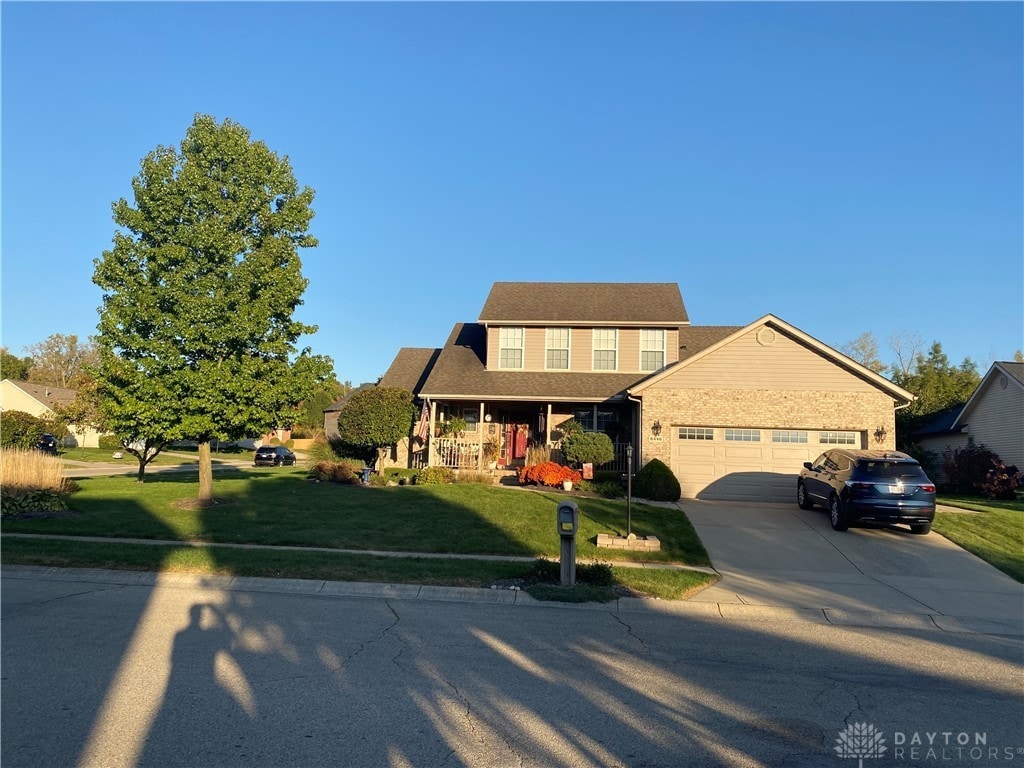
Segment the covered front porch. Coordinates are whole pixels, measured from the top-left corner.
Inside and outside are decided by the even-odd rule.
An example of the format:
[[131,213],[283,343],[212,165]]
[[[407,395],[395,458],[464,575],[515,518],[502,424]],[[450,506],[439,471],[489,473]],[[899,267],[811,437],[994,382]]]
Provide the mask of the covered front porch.
[[623,472],[627,470],[626,447],[636,432],[636,410],[633,403],[628,401],[589,403],[436,400],[427,402],[427,422],[417,425],[417,433],[424,436],[411,456],[413,467],[443,466],[455,469],[483,470],[490,469],[514,469],[551,458],[557,461],[561,460],[560,448],[563,437],[560,425],[571,418],[578,421],[586,431],[605,432],[611,439],[616,453],[613,461],[596,468]]

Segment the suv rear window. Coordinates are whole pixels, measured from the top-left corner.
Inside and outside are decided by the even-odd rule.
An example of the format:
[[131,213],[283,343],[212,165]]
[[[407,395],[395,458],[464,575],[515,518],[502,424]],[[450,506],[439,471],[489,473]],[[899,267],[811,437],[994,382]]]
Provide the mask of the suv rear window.
[[857,476],[868,479],[886,479],[905,478],[928,479],[919,463],[908,462],[876,461],[860,461],[857,465]]

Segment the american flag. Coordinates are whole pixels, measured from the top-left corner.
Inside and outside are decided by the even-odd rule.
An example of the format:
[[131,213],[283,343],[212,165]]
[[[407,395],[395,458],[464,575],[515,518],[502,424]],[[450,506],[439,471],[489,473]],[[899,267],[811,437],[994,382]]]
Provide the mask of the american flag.
[[418,425],[416,435],[421,441],[426,441],[429,428],[429,413],[427,403],[424,401],[422,408]]

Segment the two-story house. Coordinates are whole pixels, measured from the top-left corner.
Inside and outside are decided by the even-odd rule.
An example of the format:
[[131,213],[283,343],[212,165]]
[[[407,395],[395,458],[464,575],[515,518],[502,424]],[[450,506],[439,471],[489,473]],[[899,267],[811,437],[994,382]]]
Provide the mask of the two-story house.
[[[413,432],[420,434],[398,458],[413,466],[483,467],[485,442],[496,445],[498,466],[521,466],[531,446],[558,447],[560,424],[572,417],[588,430],[607,432],[617,448],[616,468],[625,469],[625,446],[632,445],[635,465],[658,457],[675,470],[687,497],[790,501],[800,467],[831,445],[894,448],[894,408],[912,401],[914,396],[771,314],[746,326],[691,326],[678,285],[668,283],[494,283],[476,323],[458,323],[441,349],[403,348],[379,384],[409,388],[425,406],[426,419]],[[444,434],[443,425],[457,416],[467,425],[461,435]]]

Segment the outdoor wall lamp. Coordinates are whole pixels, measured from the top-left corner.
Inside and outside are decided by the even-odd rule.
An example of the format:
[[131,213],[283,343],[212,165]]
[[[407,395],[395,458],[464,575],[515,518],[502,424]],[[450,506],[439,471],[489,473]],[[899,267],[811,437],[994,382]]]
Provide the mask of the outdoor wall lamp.
[[878,442],[883,442],[887,436],[887,432],[884,426],[879,426],[874,433],[875,440]]
[[662,426],[659,420],[656,420],[651,427],[652,433],[655,437],[659,437],[662,431]]

